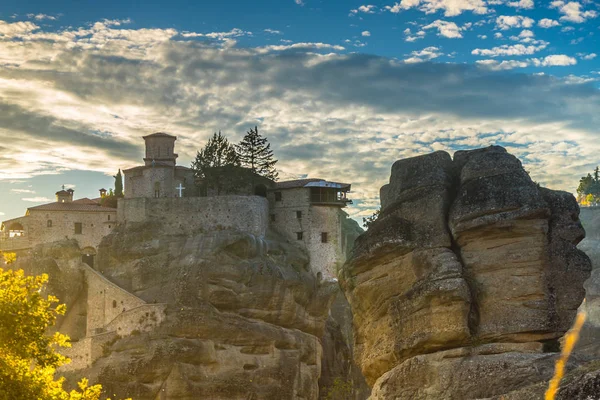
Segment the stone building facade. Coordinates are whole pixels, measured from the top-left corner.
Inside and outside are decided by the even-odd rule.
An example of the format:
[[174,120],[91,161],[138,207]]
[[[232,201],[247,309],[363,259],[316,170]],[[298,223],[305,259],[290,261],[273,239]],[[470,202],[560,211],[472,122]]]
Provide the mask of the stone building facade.
[[103,237],[110,233],[117,223],[117,209],[101,206],[99,199],[91,199],[85,198],[73,200],[73,189],[63,190],[56,193],[56,202],[28,208],[25,216],[1,222],[0,251],[12,251],[17,252],[26,250],[41,244],[63,239],[75,239],[80,246],[85,261],[92,265],[94,256],[98,245]]
[[162,132],[158,132],[144,137],[145,147],[144,165],[123,170],[124,178],[124,197],[129,198],[136,198],[141,197],[152,198],[175,197],[187,197],[194,194],[194,174],[190,168],[176,165],[176,160],[178,156],[174,151],[176,137]]
[[278,182],[268,192],[268,198],[270,206],[270,223],[273,228],[292,242],[296,243],[309,253],[311,270],[316,274],[329,279],[337,277],[337,269],[345,260],[346,245],[344,236],[342,232],[342,222],[345,217],[341,209],[351,201],[347,199],[347,192],[351,189],[351,184],[332,182],[316,178]]

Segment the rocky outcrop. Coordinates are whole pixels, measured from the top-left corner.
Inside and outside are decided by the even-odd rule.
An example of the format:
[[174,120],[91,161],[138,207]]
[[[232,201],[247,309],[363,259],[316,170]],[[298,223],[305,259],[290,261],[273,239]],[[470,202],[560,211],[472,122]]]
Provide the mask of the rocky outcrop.
[[549,378],[552,372],[558,341],[569,328],[584,296],[583,284],[590,274],[590,260],[575,246],[585,235],[578,218],[579,210],[572,194],[542,188],[532,181],[518,159],[496,146],[483,149],[456,152],[453,159],[445,151],[398,161],[392,167],[390,182],[381,189],[381,214],[368,231],[357,239],[353,255],[342,269],[340,279],[354,315],[355,358],[373,389],[372,399],[463,399],[492,397]]

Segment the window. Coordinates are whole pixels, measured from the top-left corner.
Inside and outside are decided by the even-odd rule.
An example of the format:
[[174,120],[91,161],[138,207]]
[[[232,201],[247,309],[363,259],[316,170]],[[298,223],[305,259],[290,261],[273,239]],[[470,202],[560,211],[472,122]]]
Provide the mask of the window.
[[301,219],[302,217],[302,211],[296,211],[296,218]]
[[282,201],[282,193],[280,192],[276,192],[274,193],[275,195],[275,201]]
[[48,228],[52,227],[52,220],[48,219],[47,222],[47,227],[50,227]]
[[303,240],[303,232],[296,232],[297,236],[297,240]]
[[111,216],[109,214],[107,217],[108,222],[109,221],[111,220]]
[[275,222],[276,220],[276,216],[275,214],[271,214],[270,216],[271,222]]
[[321,242],[324,243],[328,243],[328,233],[326,232],[322,232],[321,235]]
[[77,234],[82,234],[82,223],[78,222],[77,222],[75,223],[74,224],[74,233]]
[[116,300],[113,300],[112,305],[113,308],[116,308],[117,307],[117,303]]

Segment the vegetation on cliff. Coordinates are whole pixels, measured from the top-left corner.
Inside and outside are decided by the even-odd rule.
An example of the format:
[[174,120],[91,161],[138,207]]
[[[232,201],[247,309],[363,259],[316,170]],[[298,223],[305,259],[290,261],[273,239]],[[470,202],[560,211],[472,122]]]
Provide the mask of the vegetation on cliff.
[[577,200],[581,206],[594,206],[600,204],[600,168],[596,167],[594,171],[593,175],[589,173],[585,177],[581,177],[577,191]]
[[51,335],[45,333],[55,324],[57,316],[65,314],[66,308],[56,297],[49,295],[44,297],[43,293],[49,275],[26,276],[22,270],[13,271],[0,268],[0,400],[99,400],[102,389],[101,385],[88,386],[88,381],[84,378],[78,384],[80,390],[65,391],[63,387],[64,377],[55,378],[56,368],[71,361],[55,351],[57,347],[69,347],[69,337],[57,332]]

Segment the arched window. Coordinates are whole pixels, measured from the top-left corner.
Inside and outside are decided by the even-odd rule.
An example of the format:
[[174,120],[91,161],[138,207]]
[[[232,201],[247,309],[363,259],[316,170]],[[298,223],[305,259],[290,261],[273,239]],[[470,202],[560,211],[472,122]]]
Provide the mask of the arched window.
[[160,182],[155,182],[154,185],[154,197],[156,198],[160,197]]
[[47,221],[47,227],[50,228],[52,227],[52,221],[53,220],[49,219]]

